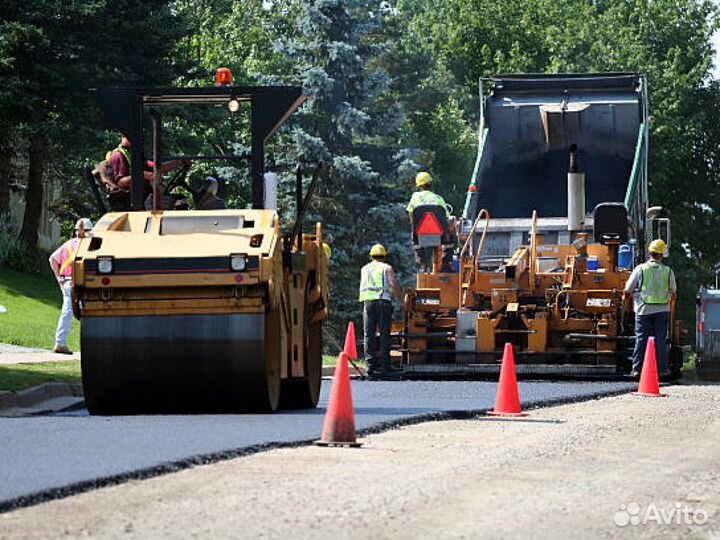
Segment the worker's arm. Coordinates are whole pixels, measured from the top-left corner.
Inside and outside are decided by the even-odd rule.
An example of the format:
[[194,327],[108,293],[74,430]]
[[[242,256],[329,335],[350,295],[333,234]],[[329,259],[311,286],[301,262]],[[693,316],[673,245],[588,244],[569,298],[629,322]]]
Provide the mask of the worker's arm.
[[168,162],[162,164],[161,171],[162,173],[166,173],[176,169],[182,166],[188,166],[191,161],[178,159],[179,160],[175,160]]
[[417,199],[416,192],[411,197],[406,207],[406,212],[407,210],[409,220],[412,228],[414,224],[413,221],[413,212],[417,205],[416,200]]
[[62,246],[50,255],[48,260],[52,271],[54,275],[57,282],[62,286],[62,284],[59,272],[60,268],[60,255]]
[[669,288],[671,296],[671,297],[676,298],[677,294],[677,286],[676,279],[674,273],[671,268],[670,273],[669,284]]
[[642,271],[641,266],[637,266],[633,271],[630,276],[625,285],[624,292],[631,296],[636,292],[639,286],[639,282]]
[[640,277],[642,273],[642,270],[640,266],[637,266],[633,271],[630,276],[625,285],[623,300],[628,303],[633,297],[639,286]]
[[443,203],[442,205],[445,210],[447,219],[451,219],[452,215],[453,208],[442,198]]
[[397,281],[392,268],[389,268],[387,274],[388,279],[391,287],[394,293],[398,300],[402,302],[404,297],[401,289]]

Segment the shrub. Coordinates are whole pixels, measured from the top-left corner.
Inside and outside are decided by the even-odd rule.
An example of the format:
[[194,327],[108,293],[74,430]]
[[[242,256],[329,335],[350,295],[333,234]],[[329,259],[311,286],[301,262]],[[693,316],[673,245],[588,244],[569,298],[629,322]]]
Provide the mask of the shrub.
[[24,243],[16,235],[12,229],[8,220],[4,216],[0,215],[0,267],[5,267],[14,269],[20,271],[26,271],[35,266],[33,259]]

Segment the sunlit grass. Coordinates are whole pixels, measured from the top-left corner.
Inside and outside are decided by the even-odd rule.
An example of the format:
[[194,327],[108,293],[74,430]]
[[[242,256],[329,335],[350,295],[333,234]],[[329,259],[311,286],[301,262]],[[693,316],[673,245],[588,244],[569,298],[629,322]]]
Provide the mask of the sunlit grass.
[[0,365],[0,390],[7,391],[16,391],[40,384],[51,382],[79,383],[81,379],[80,360],[68,360],[64,361],[23,364]]
[[[52,278],[43,278],[18,272],[0,267],[0,303],[7,311],[0,314],[0,343],[7,343],[22,346],[49,349],[53,349],[55,333],[62,303],[62,294],[58,285]],[[79,325],[76,321],[69,339],[69,345],[72,350],[79,350]]]

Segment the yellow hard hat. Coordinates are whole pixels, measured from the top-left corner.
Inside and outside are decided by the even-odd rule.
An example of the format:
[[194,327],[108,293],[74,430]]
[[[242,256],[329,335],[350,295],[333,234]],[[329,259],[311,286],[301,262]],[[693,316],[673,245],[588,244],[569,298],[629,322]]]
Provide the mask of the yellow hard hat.
[[370,252],[370,256],[373,257],[386,257],[387,255],[387,251],[385,247],[380,244],[376,244],[371,248]]
[[332,254],[332,250],[329,244],[324,242],[323,241],[323,245],[322,245],[324,253],[328,260],[331,258]]
[[649,248],[649,252],[656,254],[664,255],[667,249],[666,243],[661,239],[655,239],[650,243]]
[[419,172],[416,176],[415,182],[417,187],[419,187],[432,183],[433,179],[429,173],[422,171],[424,172]]

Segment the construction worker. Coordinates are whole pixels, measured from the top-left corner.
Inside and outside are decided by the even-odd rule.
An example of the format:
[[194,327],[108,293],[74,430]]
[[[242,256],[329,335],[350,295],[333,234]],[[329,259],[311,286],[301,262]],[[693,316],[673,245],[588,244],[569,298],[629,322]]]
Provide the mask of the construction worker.
[[[402,299],[402,292],[398,284],[391,266],[385,262],[387,257],[387,252],[384,246],[380,244],[375,244],[370,251],[371,262],[362,268],[359,292],[359,301],[363,303],[364,341],[364,351],[368,376],[371,377],[391,372],[390,357],[390,338],[392,314],[393,310],[391,296],[393,292],[398,299]],[[380,335],[380,360],[375,349],[375,335],[378,328]]]
[[634,298],[635,323],[636,342],[632,358],[632,369],[631,376],[635,377],[639,376],[642,366],[647,342],[650,335],[655,338],[657,357],[658,370],[660,374],[667,374],[668,370],[667,355],[667,341],[670,307],[670,300],[676,293],[677,288],[674,274],[671,268],[661,263],[668,246],[662,239],[654,239],[649,246],[649,260],[635,268],[625,286],[625,293]]
[[56,331],[54,352],[62,354],[73,354],[68,345],[68,337],[72,330],[73,319],[72,302],[72,267],[80,241],[81,227],[84,235],[89,235],[93,227],[91,220],[87,218],[77,220],[75,227],[75,236],[61,245],[49,258],[50,266],[62,292],[63,300],[61,312]]
[[[125,134],[121,133],[121,141],[118,147],[109,153],[111,155],[106,159],[112,173],[113,179],[116,185],[123,190],[129,191],[131,184],[131,165],[132,161],[131,150],[132,145],[130,140]],[[148,183],[152,181],[154,165],[152,161],[145,161],[144,165],[143,176]],[[187,164],[188,162],[181,160],[164,163],[161,169],[162,174],[171,171],[177,168],[182,164]]]
[[[449,221],[451,218],[451,210],[449,206],[441,196],[433,191],[433,177],[427,172],[423,171],[416,174],[415,183],[418,191],[414,192],[406,208],[412,228],[414,226],[413,219],[413,213],[416,207],[426,205],[435,205],[443,207]],[[414,246],[416,261],[422,271],[429,272],[432,267],[432,256],[434,249],[420,246]],[[452,249],[447,249],[443,245],[443,271],[449,271],[452,259]]]

